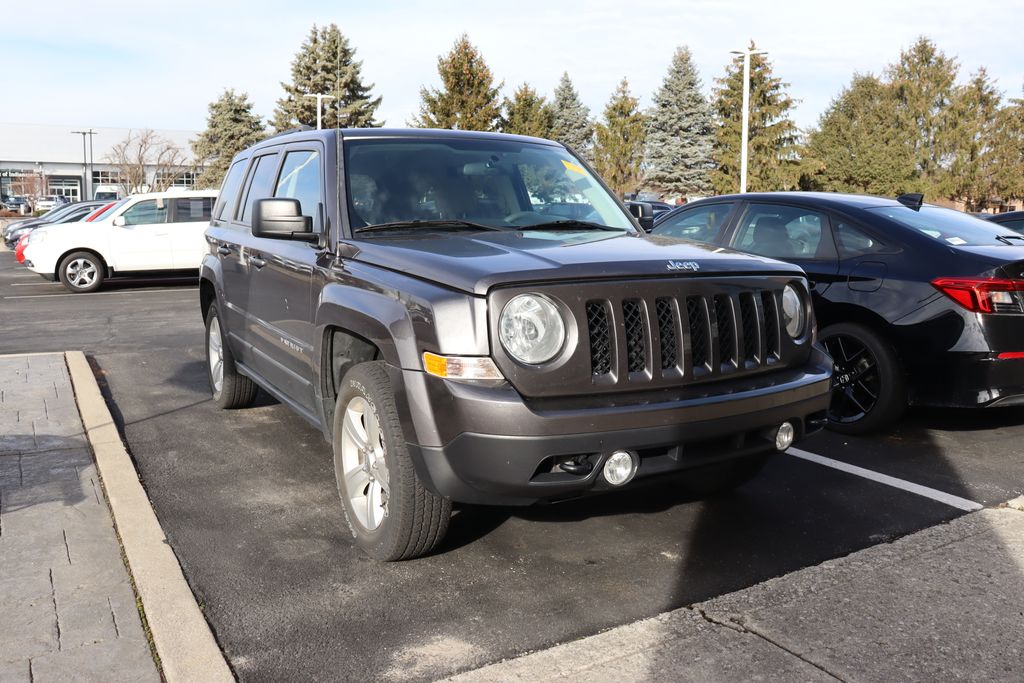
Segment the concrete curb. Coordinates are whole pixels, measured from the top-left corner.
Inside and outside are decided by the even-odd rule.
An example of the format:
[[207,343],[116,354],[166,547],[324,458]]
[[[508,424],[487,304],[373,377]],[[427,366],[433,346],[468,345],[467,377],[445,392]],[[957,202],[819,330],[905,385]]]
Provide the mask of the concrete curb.
[[149,626],[165,679],[171,683],[198,681],[208,682],[233,681],[233,676],[184,577],[176,557],[171,549],[105,403],[84,353],[75,350],[65,355],[84,429],[92,448],[115,523]]

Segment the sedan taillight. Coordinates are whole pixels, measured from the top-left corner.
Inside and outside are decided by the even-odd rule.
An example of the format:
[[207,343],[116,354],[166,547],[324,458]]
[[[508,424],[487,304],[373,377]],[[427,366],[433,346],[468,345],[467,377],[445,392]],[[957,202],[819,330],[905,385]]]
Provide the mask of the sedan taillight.
[[1024,290],[1024,281],[992,278],[970,278],[955,277],[951,278],[938,278],[932,281],[932,285],[941,292],[955,301],[963,307],[973,312],[988,313],[1010,312],[1017,313],[1023,312],[1021,305],[1021,294]]

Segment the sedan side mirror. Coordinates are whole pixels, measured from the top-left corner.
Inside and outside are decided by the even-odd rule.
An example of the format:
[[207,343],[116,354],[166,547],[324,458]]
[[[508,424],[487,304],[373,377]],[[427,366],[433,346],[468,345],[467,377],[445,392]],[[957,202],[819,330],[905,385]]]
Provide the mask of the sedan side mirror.
[[115,217],[112,221],[112,225],[118,227],[122,227],[126,225],[126,220],[123,215]]
[[302,215],[299,200],[290,198],[266,198],[255,201],[253,209],[252,234],[257,237],[276,239],[289,239],[303,241],[314,242],[318,240],[320,236],[313,232],[313,222],[311,217]]

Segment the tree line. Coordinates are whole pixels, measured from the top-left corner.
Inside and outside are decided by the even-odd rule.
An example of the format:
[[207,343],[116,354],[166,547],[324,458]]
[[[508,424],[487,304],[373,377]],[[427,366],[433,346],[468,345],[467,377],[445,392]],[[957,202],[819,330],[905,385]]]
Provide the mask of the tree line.
[[[749,191],[816,190],[891,195],[919,190],[932,200],[960,201],[975,210],[994,200],[1024,197],[1024,99],[1005,98],[983,68],[959,83],[959,63],[922,36],[879,75],[856,73],[809,131],[801,131],[792,118],[796,102],[765,54],[751,56],[748,185]],[[599,116],[592,116],[566,72],[549,98],[527,83],[516,85],[507,96],[478,48],[464,34],[437,61],[440,86],[420,89],[420,108],[408,126],[515,133],[553,139],[566,144],[594,166],[598,173],[619,193],[648,190],[670,197],[689,197],[738,191],[742,109],[742,56],[731,60],[707,97],[688,47],[678,47],[648,109],[643,109],[623,77]],[[291,76],[269,122],[276,131],[316,123],[316,101],[306,94],[321,93],[333,96],[323,104],[325,127],[370,127],[382,125],[376,115],[382,99],[364,79],[354,49],[335,24],[313,27],[292,61]],[[228,90],[210,104],[207,127],[192,144],[195,156],[205,167],[200,184],[217,186],[234,154],[269,134],[246,94]]]

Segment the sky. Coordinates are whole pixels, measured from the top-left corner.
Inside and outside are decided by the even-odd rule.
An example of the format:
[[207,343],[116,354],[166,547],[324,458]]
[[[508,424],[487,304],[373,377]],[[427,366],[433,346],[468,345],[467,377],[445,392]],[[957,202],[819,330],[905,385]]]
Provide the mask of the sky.
[[550,96],[562,72],[567,71],[593,115],[599,115],[618,82],[625,76],[644,107],[661,81],[677,45],[689,46],[708,93],[730,59],[730,51],[756,41],[798,102],[793,118],[803,129],[812,125],[855,72],[879,73],[922,34],[961,62],[961,80],[983,65],[1007,96],[1020,97],[1024,83],[1024,43],[1020,40],[1024,0],[928,0],[861,0],[857,2],[734,0],[595,0],[563,3],[558,0],[474,1],[350,1],[233,2],[177,0],[167,2],[51,0],[45,3],[15,3],[6,9],[1,65],[6,78],[0,122],[191,130],[204,129],[208,104],[228,87],[249,93],[258,114],[269,119],[295,54],[313,24],[336,23],[356,49],[366,79],[384,100],[377,114],[391,126],[404,126],[418,113],[420,87],[438,85],[437,60],[463,32],[468,34],[508,93],[524,81]]

